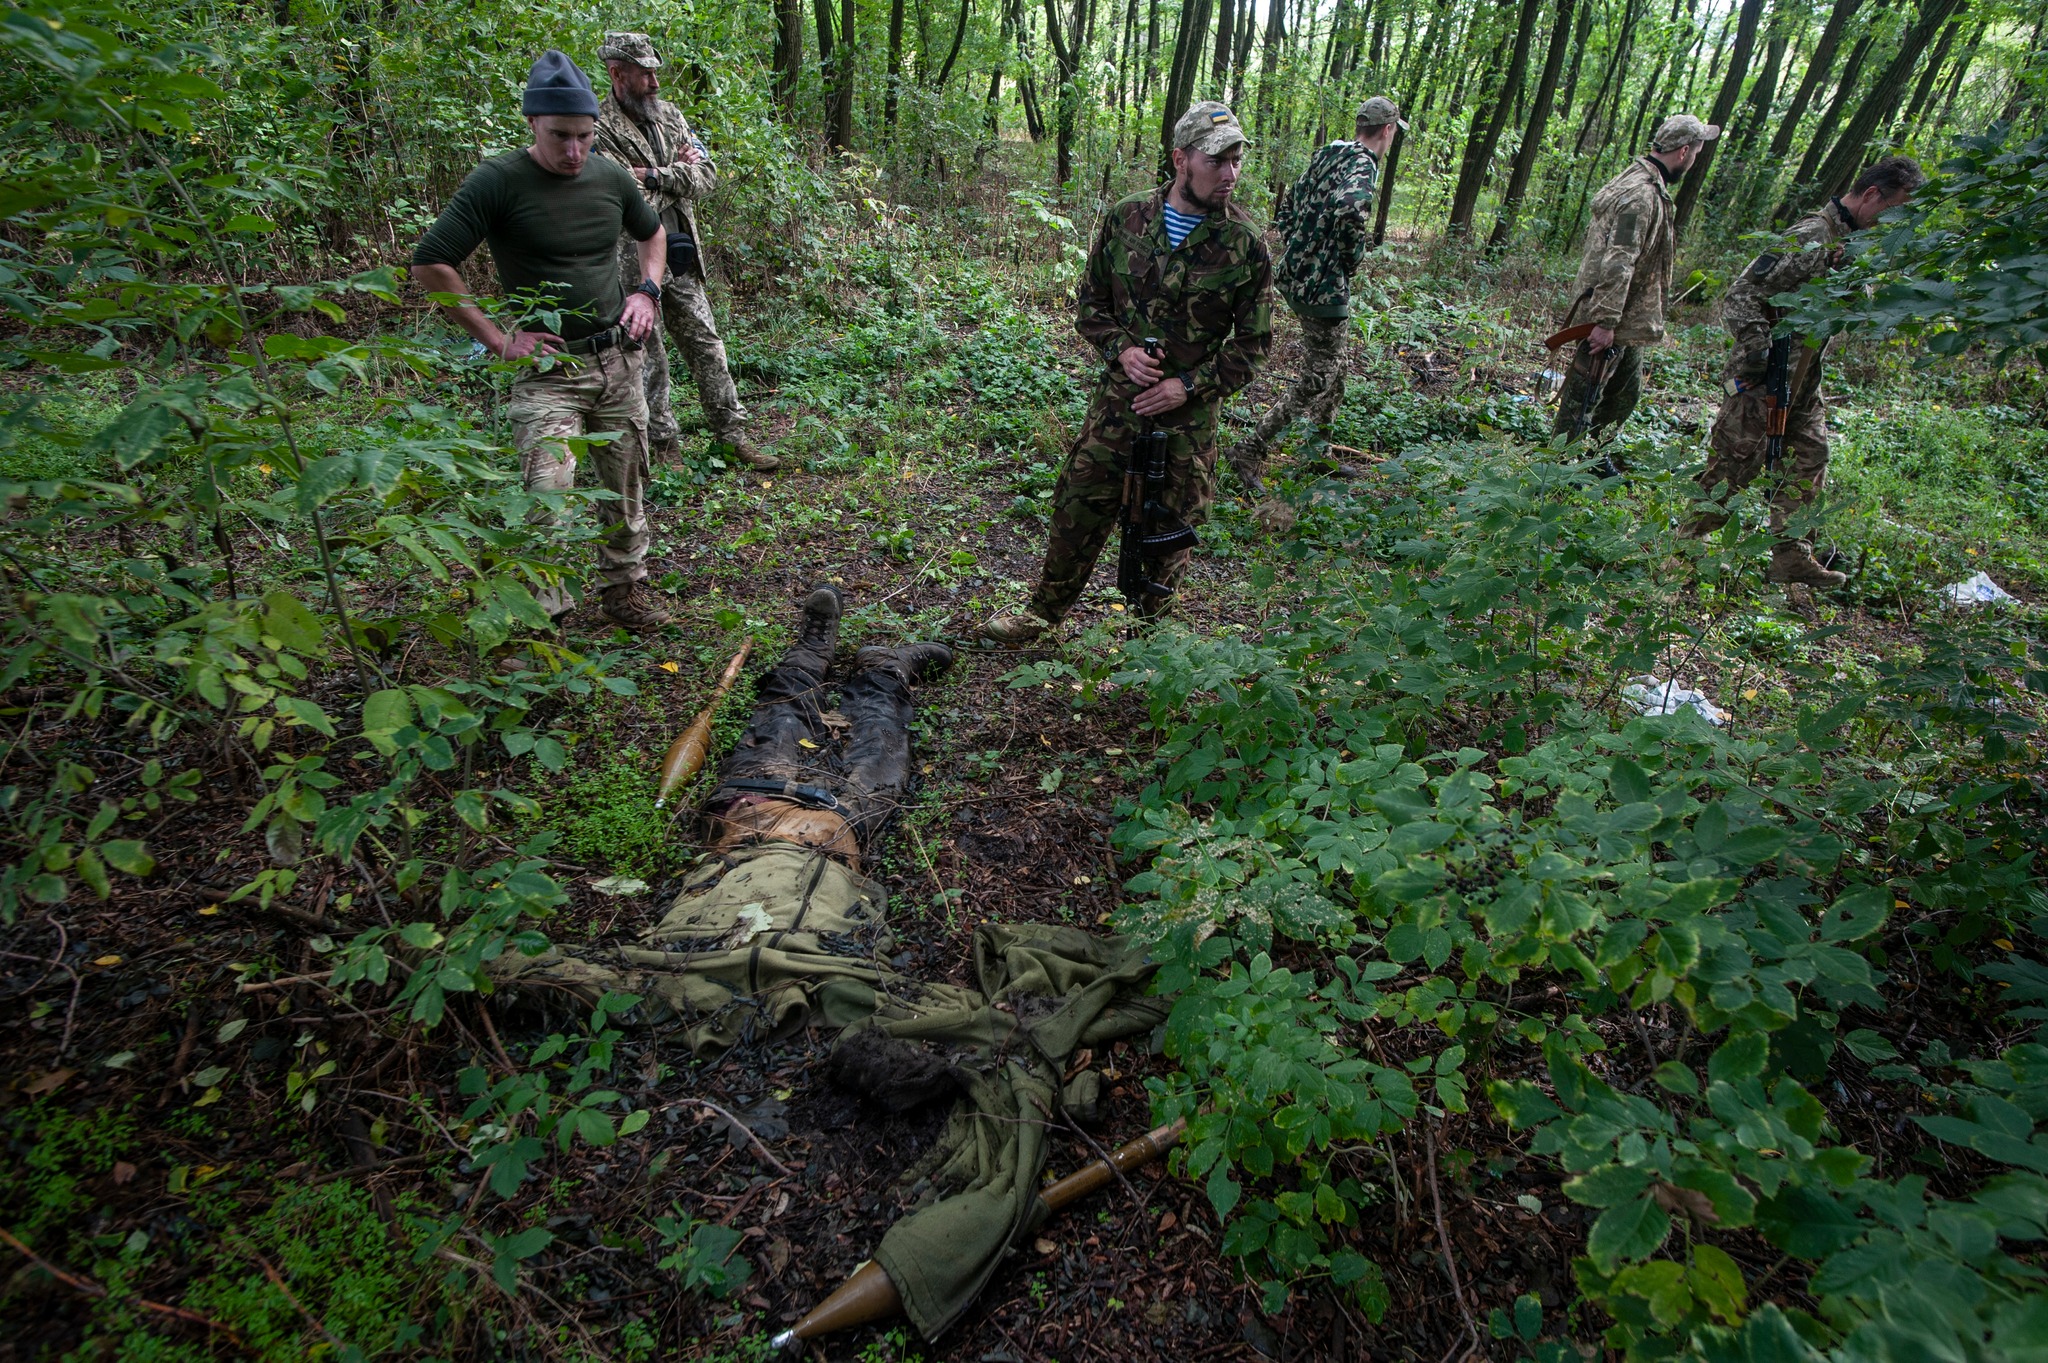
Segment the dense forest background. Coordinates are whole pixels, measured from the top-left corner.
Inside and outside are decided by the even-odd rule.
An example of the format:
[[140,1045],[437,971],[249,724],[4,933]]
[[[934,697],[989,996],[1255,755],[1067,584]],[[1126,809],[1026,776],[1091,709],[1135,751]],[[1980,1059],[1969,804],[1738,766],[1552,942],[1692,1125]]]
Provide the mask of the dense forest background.
[[[559,10],[520,0],[325,6],[11,4],[0,17],[0,1360],[768,1359],[768,1340],[848,1275],[913,1201],[945,1112],[879,1113],[830,1085],[827,1037],[802,1034],[699,1061],[613,995],[596,1009],[506,1007],[491,962],[553,944],[624,943],[661,912],[696,852],[692,819],[653,810],[659,759],[743,641],[774,659],[812,581],[847,591],[845,643],[950,638],[1024,601],[1098,360],[1072,335],[1072,285],[1103,205],[1159,181],[1164,132],[1194,99],[1232,100],[1254,139],[1239,196],[1258,218],[1367,94],[1393,94],[1414,124],[1390,159],[1348,337],[1352,385],[1328,432],[1289,432],[1270,471],[1298,526],[1267,535],[1225,486],[1173,623],[1137,631],[1101,573],[1063,636],[1031,651],[971,650],[918,697],[919,791],[869,865],[890,895],[894,969],[965,984],[978,926],[1015,920],[1135,934],[1177,1001],[1163,1033],[1098,1053],[1100,1122],[1059,1115],[1050,1173],[1174,1116],[1190,1121],[1183,1148],[1018,1243],[967,1318],[935,1343],[889,1324],[819,1342],[833,1360],[1350,1359],[1748,1363],[2023,1363],[2048,1339],[2048,890],[2048,632],[2048,44],[2039,0],[1503,0],[1111,0],[790,0]],[[684,457],[653,472],[653,578],[678,620],[636,639],[581,609],[555,630],[534,591],[583,577],[592,518],[520,487],[503,398],[520,367],[481,356],[402,275],[412,244],[479,158],[525,142],[517,94],[536,53],[560,46],[602,82],[597,45],[608,28],[647,30],[722,179],[699,217],[733,369],[778,471],[727,468],[678,385]],[[1753,496],[1711,541],[1676,543],[1721,390],[1725,282],[1792,216],[1894,149],[1939,169],[1926,193],[1795,304],[1798,325],[1828,335],[1833,464],[1813,537],[1853,577],[1838,593],[1781,592],[1760,580],[1771,537]],[[1727,127],[1682,186],[1679,285],[1615,481],[1550,442],[1548,369],[1590,195],[1679,110]],[[1301,351],[1281,308],[1271,364],[1225,411],[1226,439],[1285,391]],[[1942,590],[1983,572],[2017,599],[1962,608]],[[1718,714],[1644,703],[1665,680],[1703,692]],[[1327,444],[1368,471],[1350,483],[1316,473]],[[747,714],[745,683],[716,712],[721,747]]]

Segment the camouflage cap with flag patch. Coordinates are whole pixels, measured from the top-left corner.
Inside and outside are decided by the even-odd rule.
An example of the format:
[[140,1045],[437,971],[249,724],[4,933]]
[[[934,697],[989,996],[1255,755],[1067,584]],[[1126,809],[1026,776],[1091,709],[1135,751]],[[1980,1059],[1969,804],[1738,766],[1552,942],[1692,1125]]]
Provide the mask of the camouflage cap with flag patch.
[[1191,106],[1175,125],[1173,143],[1175,149],[1188,148],[1216,156],[1233,147],[1247,142],[1242,128],[1229,106],[1216,101],[1202,101]]

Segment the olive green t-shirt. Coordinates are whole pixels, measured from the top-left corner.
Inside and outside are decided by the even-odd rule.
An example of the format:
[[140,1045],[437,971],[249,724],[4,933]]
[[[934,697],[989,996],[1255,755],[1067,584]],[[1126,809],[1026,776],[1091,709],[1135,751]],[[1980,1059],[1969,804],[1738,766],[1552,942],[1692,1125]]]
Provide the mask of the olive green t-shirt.
[[548,294],[565,312],[559,334],[572,341],[606,329],[616,324],[625,302],[616,248],[622,230],[635,240],[645,240],[662,226],[630,172],[604,156],[590,155],[579,175],[563,176],[545,170],[522,148],[484,161],[465,180],[417,246],[411,263],[460,265],[487,239],[506,293],[529,291]]

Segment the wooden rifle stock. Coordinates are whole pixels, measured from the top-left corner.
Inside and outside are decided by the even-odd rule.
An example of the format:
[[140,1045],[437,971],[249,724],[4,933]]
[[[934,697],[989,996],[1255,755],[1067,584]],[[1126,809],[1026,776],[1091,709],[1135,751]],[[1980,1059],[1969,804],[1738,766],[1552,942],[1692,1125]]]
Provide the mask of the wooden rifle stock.
[[[804,1340],[895,1316],[902,1311],[902,1300],[896,1285],[873,1259],[863,1262],[838,1289],[806,1314],[796,1325],[772,1338],[772,1348],[793,1348]],[[1179,1142],[1185,1131],[1185,1119],[1157,1128],[1071,1175],[1041,1189],[1040,1198],[1051,1214],[1104,1186],[1114,1178],[1159,1158]]]

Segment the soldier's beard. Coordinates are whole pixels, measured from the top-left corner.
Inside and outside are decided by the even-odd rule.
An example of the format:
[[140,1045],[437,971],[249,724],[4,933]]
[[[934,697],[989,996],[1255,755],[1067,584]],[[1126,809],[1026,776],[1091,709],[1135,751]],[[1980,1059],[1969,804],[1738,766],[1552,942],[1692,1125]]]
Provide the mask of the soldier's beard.
[[623,90],[615,90],[618,103],[630,116],[641,122],[649,122],[655,111],[655,99],[628,93]]
[[1206,214],[1221,212],[1227,202],[1230,191],[1219,187],[1209,199],[1199,196],[1195,191],[1191,180],[1184,180],[1180,186],[1180,195],[1188,204]]

